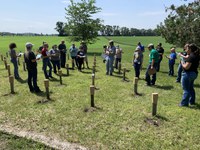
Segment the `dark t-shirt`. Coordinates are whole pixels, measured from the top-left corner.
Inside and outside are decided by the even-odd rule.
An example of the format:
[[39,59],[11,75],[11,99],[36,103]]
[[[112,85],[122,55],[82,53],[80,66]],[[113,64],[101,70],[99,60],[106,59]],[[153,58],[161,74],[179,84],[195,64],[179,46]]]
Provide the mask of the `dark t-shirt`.
[[159,58],[162,59],[163,58],[164,50],[161,46],[158,50],[157,48],[157,50],[159,54]]
[[82,57],[78,57],[76,58],[80,61],[83,61],[84,59],[85,53],[82,51],[78,51],[77,55],[83,56]]
[[84,53],[87,54],[87,49],[88,49],[86,44],[84,44],[82,45]]
[[31,70],[36,69],[37,66],[37,62],[32,62],[33,59],[36,59],[36,57],[34,53],[32,52],[28,52],[28,53],[24,55],[26,55],[25,58],[25,62],[28,70]]
[[66,53],[66,45],[64,44],[59,44],[58,49],[59,49],[61,53]]
[[187,57],[186,62],[190,62],[191,63],[191,67],[187,70],[184,69],[185,72],[194,72],[198,73],[197,69],[199,65],[199,60],[200,60],[199,56],[197,56],[192,53],[193,54],[190,54],[188,58]]

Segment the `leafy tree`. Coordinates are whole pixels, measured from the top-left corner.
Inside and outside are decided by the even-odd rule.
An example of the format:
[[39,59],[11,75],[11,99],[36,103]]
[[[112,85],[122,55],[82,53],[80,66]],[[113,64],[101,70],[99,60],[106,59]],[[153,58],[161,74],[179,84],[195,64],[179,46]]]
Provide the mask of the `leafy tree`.
[[65,29],[65,24],[62,22],[58,21],[56,24],[56,28],[55,29],[59,34],[59,36],[63,36],[65,32],[64,27]]
[[121,30],[121,35],[124,36],[129,36],[130,34],[129,28],[125,27],[122,27]]
[[105,28],[105,35],[109,36],[113,35],[113,27],[110,25],[106,25]]
[[200,20],[200,2],[198,1],[193,1],[193,2],[176,7],[177,6],[171,5],[171,7],[167,8],[166,11],[170,11],[170,13],[166,19],[164,20],[164,24],[161,23],[158,27],[158,29],[159,31],[166,40],[166,42],[179,46],[183,46],[188,42],[192,42],[200,46]]
[[95,19],[94,20],[92,15],[93,15],[99,12],[102,9],[95,6],[96,1],[94,0],[82,0],[79,2],[75,3],[74,0],[70,0],[70,6],[69,4],[68,8],[65,8],[66,12],[67,26],[65,30],[66,30],[66,32],[70,34],[71,41],[79,41],[83,40],[87,42],[88,43],[92,43],[97,39],[98,33],[100,30],[102,26],[101,22],[102,22],[99,18]]

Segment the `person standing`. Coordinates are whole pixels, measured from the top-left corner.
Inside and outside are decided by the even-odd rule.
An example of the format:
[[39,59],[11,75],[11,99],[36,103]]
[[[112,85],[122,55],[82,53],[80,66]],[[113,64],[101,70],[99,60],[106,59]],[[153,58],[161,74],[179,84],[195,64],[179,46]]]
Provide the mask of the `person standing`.
[[[88,70],[89,68],[88,61],[87,52],[88,48],[85,41],[82,41],[81,44],[82,48],[83,46],[83,51],[85,55],[84,62],[85,60]],[[83,62],[83,68],[85,68],[85,64]]]
[[135,77],[138,77],[138,79],[140,75],[140,71],[142,59],[142,52],[139,46],[137,46],[133,55],[133,64],[135,72]]
[[167,56],[165,57],[169,59],[169,71],[168,75],[170,76],[174,76],[174,68],[175,60],[177,59],[176,55],[175,48],[171,48],[170,52],[171,50],[170,56]]
[[115,68],[118,69],[118,63],[121,62],[122,56],[122,52],[123,54],[121,47],[120,49],[119,45],[117,45],[116,48],[115,63]]
[[162,48],[162,43],[159,43],[157,46],[156,50],[158,51],[159,55],[159,59],[157,68],[157,72],[161,71],[160,70],[160,64],[163,58],[164,50],[163,46]]
[[38,93],[41,92],[41,91],[38,86],[37,83],[37,60],[35,55],[33,51],[32,50],[33,44],[29,42],[25,44],[26,48],[26,51],[24,56],[26,65],[28,72],[28,84],[30,92],[34,92]]
[[109,43],[108,50],[107,48],[106,54],[108,55],[106,63],[106,75],[111,75],[112,77],[114,69],[113,68],[114,57],[116,53],[116,46],[115,48],[113,40],[110,40]]
[[85,52],[84,54],[84,49],[81,45],[79,48],[79,51],[77,53],[77,57],[78,67],[78,71],[82,72],[80,71],[82,71],[82,66],[84,62]]
[[[43,46],[42,53],[41,51],[43,62],[43,68],[44,74],[46,79],[53,78],[52,75],[52,65],[51,65],[49,57],[51,56],[49,53],[48,49],[48,45],[46,42]],[[49,73],[47,73],[47,65],[49,68]]]
[[182,99],[179,105],[180,107],[182,106],[186,106],[186,107],[190,105],[194,105],[195,103],[195,97],[194,82],[198,75],[198,69],[200,57],[199,55],[199,51],[198,47],[194,44],[189,44],[189,45],[186,49],[186,51],[189,56],[185,61],[181,61],[182,67],[183,69],[181,81],[183,90],[183,94]]
[[58,49],[60,50],[60,54],[61,66],[63,68],[65,68],[66,60],[66,55],[67,51],[65,43],[64,39],[63,41],[62,39],[61,44],[59,44]]
[[76,44],[72,44],[72,45],[69,50],[70,52],[70,53],[72,60],[72,69],[74,69],[75,65],[75,63],[78,68],[77,58],[77,54],[78,50],[75,45]]
[[[182,70],[183,72],[181,61],[181,59],[178,66],[177,77],[176,81],[178,84],[181,80]],[[183,52],[179,53],[179,57],[180,55],[182,57],[187,55],[186,51],[186,47],[187,48],[189,44],[185,44],[184,49],[183,47]]]
[[145,48],[144,45],[141,44],[141,42],[138,42],[137,46],[140,47],[142,54],[141,64],[141,68],[139,69],[142,69],[143,65],[143,53],[145,52]]
[[57,48],[57,45],[53,45],[51,51],[50,49],[51,61],[53,65],[53,69],[55,74],[57,74],[57,69],[60,70],[60,52]]
[[149,72],[150,68],[152,70],[157,68],[158,63],[159,59],[159,55],[157,50],[154,49],[154,45],[152,43],[148,45],[148,48],[150,52],[150,57],[149,64],[147,68],[145,77],[146,83],[148,86],[155,85],[156,79],[156,72],[152,74],[152,78],[151,80]]
[[17,47],[15,43],[10,43],[9,48],[10,50],[9,51],[10,59],[13,64],[14,68],[14,75],[15,79],[20,79],[20,77],[18,71],[18,65],[17,61],[18,57],[21,57],[17,55],[15,49]]

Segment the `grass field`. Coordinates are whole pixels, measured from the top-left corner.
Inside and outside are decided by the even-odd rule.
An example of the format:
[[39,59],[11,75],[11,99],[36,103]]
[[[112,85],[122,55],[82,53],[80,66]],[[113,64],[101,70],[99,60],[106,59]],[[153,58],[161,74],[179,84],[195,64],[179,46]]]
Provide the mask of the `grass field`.
[[[165,43],[163,38],[157,37],[111,37],[115,42],[119,42],[124,52],[122,60],[122,66],[130,70],[127,74],[127,78],[129,82],[122,82],[122,76],[116,73],[112,76],[105,76],[105,65],[102,61],[101,55],[102,49],[102,45],[108,43],[107,39],[100,37],[96,44],[89,45],[89,66],[92,67],[93,61],[93,54],[96,54],[97,58],[96,86],[100,89],[95,91],[95,104],[98,108],[93,110],[90,109],[90,94],[89,87],[91,84],[91,69],[85,69],[82,74],[76,70],[70,70],[70,76],[63,76],[63,85],[59,85],[59,77],[54,75],[55,79],[50,82],[50,96],[52,100],[46,103],[37,103],[45,98],[45,93],[38,95],[29,92],[28,86],[26,81],[28,73],[23,71],[23,67],[19,65],[20,75],[23,80],[19,82],[15,79],[15,87],[16,95],[9,94],[10,92],[7,72],[4,68],[3,62],[0,61],[0,124],[23,130],[37,133],[41,133],[49,137],[54,137],[63,141],[68,141],[73,143],[77,143],[90,149],[181,149],[200,149],[200,122],[199,118],[200,114],[200,82],[199,77],[195,82],[197,105],[189,108],[179,108],[177,104],[181,101],[182,91],[181,84],[175,83],[176,77],[168,77],[168,60],[164,58],[161,64],[161,70],[157,75],[157,79],[156,86],[150,87],[145,86],[145,80],[139,80],[138,91],[143,96],[133,96],[133,85],[134,71],[132,67],[132,56],[135,46],[139,41],[146,46],[150,43],[156,44],[161,41],[165,50],[165,54],[168,55],[171,45]],[[35,51],[41,45],[42,41],[48,42],[50,46],[54,44],[58,44],[64,38],[54,37],[0,37],[0,53],[5,54],[8,48],[9,42],[16,42],[17,46],[17,51],[24,51],[24,46],[26,42],[33,42]],[[158,114],[155,118],[151,116],[151,94],[155,92],[159,94],[158,107]],[[44,75],[42,71],[42,62],[38,61],[38,85],[44,92]],[[144,68],[141,73],[141,77],[144,78],[145,70],[148,63],[148,57],[149,53],[146,48],[144,62]],[[178,64],[178,59],[175,66],[176,71]],[[67,74],[64,68],[62,73]],[[68,47],[72,44],[66,43]],[[68,60],[69,65],[71,66],[70,60]],[[180,47],[177,51],[181,51]],[[13,73],[13,67],[11,69]]]

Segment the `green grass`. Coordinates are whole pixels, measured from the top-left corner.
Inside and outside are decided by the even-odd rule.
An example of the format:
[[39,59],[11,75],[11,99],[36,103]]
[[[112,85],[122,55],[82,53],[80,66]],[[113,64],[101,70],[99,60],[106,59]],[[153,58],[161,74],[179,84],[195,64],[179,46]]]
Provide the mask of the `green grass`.
[[53,149],[44,145],[25,138],[20,138],[16,136],[1,132],[0,133],[0,149],[3,150],[23,150],[21,149],[26,150],[48,150]]
[[[94,52],[97,56],[96,86],[101,89],[95,91],[95,105],[99,108],[92,111],[84,111],[90,107],[90,94],[89,87],[91,83],[91,70],[85,69],[83,74],[75,70],[70,70],[70,77],[63,76],[63,81],[64,85],[59,86],[59,77],[53,75],[58,80],[50,81],[50,89],[52,101],[43,104],[37,103],[45,98],[45,94],[38,95],[30,93],[26,82],[21,83],[15,80],[15,88],[16,94],[12,95],[10,93],[7,72],[4,68],[3,62],[0,62],[0,70],[1,74],[0,79],[0,124],[7,124],[28,131],[32,131],[71,142],[80,144],[91,149],[186,149],[200,149],[200,145],[199,141],[200,135],[200,122],[199,118],[200,114],[200,97],[198,93],[200,93],[200,82],[199,77],[195,82],[197,105],[191,108],[180,108],[177,106],[181,99],[182,95],[182,89],[180,84],[175,83],[176,77],[168,77],[168,60],[164,58],[161,64],[161,70],[157,75],[156,87],[145,87],[145,80],[139,80],[138,91],[143,96],[133,96],[133,85],[134,71],[132,67],[132,56],[135,46],[128,46],[127,44],[131,44],[136,45],[139,40],[145,45],[152,43],[156,44],[162,42],[165,49],[165,54],[169,54],[170,45],[165,43],[163,39],[159,37],[112,37],[113,41],[126,44],[120,44],[124,52],[121,65],[131,71],[127,73],[127,79],[131,82],[122,82],[122,76],[115,73],[113,77],[105,75],[105,65],[100,57],[102,50],[102,45],[108,43],[107,39],[101,37],[97,44],[89,45],[89,59],[90,67],[92,67],[93,57]],[[13,41],[17,43],[17,51],[24,50],[25,43],[29,41],[35,44],[33,48],[37,49],[43,41],[47,41],[50,45],[57,44],[63,38],[53,37],[0,37],[1,42],[0,47],[1,52],[5,54],[9,43]],[[151,93],[159,93],[158,108],[158,117],[151,117]],[[44,75],[42,71],[42,61],[38,62],[38,83],[40,88],[45,92],[44,83]],[[24,81],[27,77],[27,72],[24,72],[22,66],[19,67],[20,75]],[[149,51],[146,49],[144,61],[144,69],[147,66]],[[144,79],[145,69],[141,73],[141,77]],[[178,59],[175,66],[176,71],[178,64]],[[68,60],[69,65],[71,66],[70,60]],[[66,69],[62,71],[66,74]],[[72,44],[67,43],[68,47]]]

